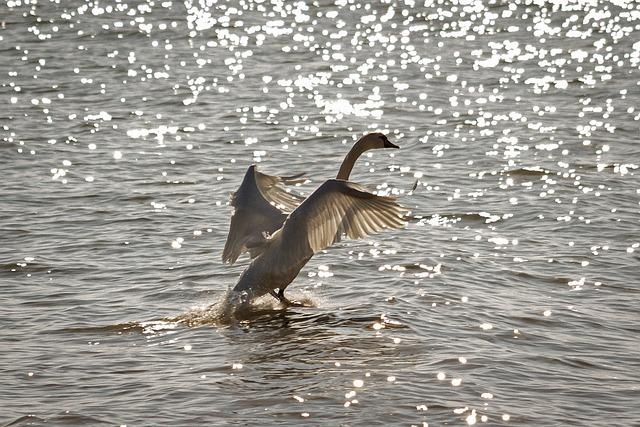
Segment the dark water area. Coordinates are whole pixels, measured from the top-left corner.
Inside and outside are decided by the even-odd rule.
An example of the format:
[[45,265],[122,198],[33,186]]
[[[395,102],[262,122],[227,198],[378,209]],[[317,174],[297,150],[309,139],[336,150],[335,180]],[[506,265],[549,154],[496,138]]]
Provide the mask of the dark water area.
[[[640,4],[632,1],[382,1],[370,4],[351,1],[75,1],[9,0],[0,3],[0,156],[2,171],[0,271],[0,426],[73,425],[517,425],[640,426],[639,298],[640,244],[640,35]],[[310,180],[297,189],[307,195],[336,172],[351,144],[364,132],[383,131],[401,150],[373,150],[359,160],[350,178],[384,195],[396,195],[421,220],[362,240],[345,240],[314,256],[286,291],[310,306],[284,308],[266,296],[239,320],[221,320],[217,310],[249,259],[225,266],[220,260],[232,210],[227,201],[251,163],[276,176],[305,172]]]

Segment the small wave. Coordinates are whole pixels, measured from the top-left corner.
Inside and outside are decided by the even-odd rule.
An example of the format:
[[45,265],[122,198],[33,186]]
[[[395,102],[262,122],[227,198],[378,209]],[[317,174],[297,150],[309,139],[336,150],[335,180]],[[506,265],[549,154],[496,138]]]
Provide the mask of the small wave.
[[491,223],[504,220],[510,217],[510,214],[493,214],[486,212],[480,212],[476,213],[472,212],[468,212],[466,213],[445,213],[439,214],[440,218],[444,219],[445,222],[456,223],[462,221],[467,221],[476,222],[480,221],[486,223]]
[[145,328],[145,322],[126,322],[122,323],[109,325],[90,326],[63,328],[53,332],[66,333],[94,333],[98,332],[111,333],[136,332],[144,332]]
[[22,416],[6,424],[1,427],[18,426],[62,425],[68,426],[73,425],[83,426],[88,425],[96,426],[103,425],[113,425],[116,423],[103,420],[90,416],[79,414],[67,413],[47,417],[37,416],[32,414]]
[[53,265],[45,263],[40,263],[33,261],[36,259],[25,259],[20,261],[12,262],[0,263],[0,272],[8,272],[12,273],[17,272],[31,273],[42,272],[46,272],[50,271],[54,269]]
[[47,421],[45,419],[34,415],[24,415],[14,420],[2,425],[2,427],[25,425],[33,426],[36,425],[43,424]]
[[505,174],[512,176],[520,176],[524,177],[531,176],[537,177],[549,174],[553,172],[539,167],[535,167],[529,168],[524,167],[522,168],[518,168],[506,171],[505,170]]

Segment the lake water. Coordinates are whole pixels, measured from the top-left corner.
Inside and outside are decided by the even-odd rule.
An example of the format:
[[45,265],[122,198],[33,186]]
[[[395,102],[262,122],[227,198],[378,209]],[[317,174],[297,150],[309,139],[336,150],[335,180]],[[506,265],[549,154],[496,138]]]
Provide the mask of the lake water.
[[[367,4],[354,1],[82,1],[6,0],[0,7],[0,158],[2,162],[0,277],[0,424],[16,426],[65,425],[511,425],[640,426],[640,288],[638,280],[640,268],[640,5],[632,1],[383,1]],[[248,263],[246,256],[230,267],[220,260],[231,213],[228,198],[252,162],[271,175],[306,172],[310,180],[297,189],[307,194],[335,173],[355,138],[374,130],[385,132],[401,150],[376,150],[358,161],[351,178],[383,194],[394,194],[422,220],[360,241],[346,240],[313,257],[287,291],[291,297],[305,299],[312,307],[284,309],[267,297],[244,318],[222,322],[214,311]]]

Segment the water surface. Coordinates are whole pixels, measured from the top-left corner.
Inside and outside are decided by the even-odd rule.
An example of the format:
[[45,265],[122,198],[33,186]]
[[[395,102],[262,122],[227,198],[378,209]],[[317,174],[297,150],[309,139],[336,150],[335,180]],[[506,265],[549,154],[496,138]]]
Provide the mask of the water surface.
[[[0,157],[2,164],[0,279],[2,425],[569,425],[639,425],[638,278],[640,236],[639,127],[640,8],[636,2],[616,1],[403,1],[366,4],[350,1],[73,1],[9,0],[0,5]],[[221,322],[215,309],[248,262],[245,257],[232,267],[219,262],[231,212],[227,199],[251,163],[270,174],[308,173],[309,182],[296,189],[306,194],[336,173],[343,156],[360,134],[383,130],[402,150],[373,151],[358,162],[351,177],[382,194],[395,194],[423,220],[359,241],[344,241],[313,257],[287,292],[306,300],[312,307],[284,309],[266,298],[241,320]]]

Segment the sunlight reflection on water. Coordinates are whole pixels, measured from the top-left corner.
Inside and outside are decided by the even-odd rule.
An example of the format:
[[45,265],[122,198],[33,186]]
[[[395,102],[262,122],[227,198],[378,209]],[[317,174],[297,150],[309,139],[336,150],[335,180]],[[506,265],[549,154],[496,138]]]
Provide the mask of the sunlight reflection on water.
[[[640,10],[636,2],[436,1],[368,4],[345,0],[327,3],[205,0],[89,2],[79,1],[9,0],[0,5],[0,41],[4,47],[0,123],[3,193],[0,226],[6,233],[1,257],[4,364],[3,423],[14,425],[227,424],[260,425],[339,424],[420,425],[461,424],[578,425],[637,424],[637,310],[635,306],[640,195],[636,141],[639,129]],[[311,180],[295,188],[306,195],[335,173],[344,153],[363,132],[381,130],[402,148],[394,153],[369,153],[357,163],[352,177],[383,195],[399,196],[418,219],[405,229],[358,241],[343,241],[313,258],[289,289],[308,307],[286,309],[267,297],[234,318],[223,309],[225,300],[247,260],[230,267],[218,263],[230,216],[228,197],[251,162],[273,175],[306,172]]]

